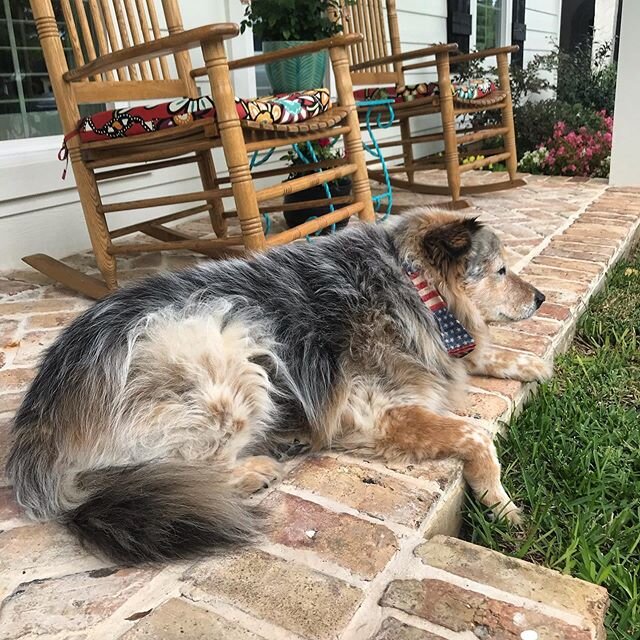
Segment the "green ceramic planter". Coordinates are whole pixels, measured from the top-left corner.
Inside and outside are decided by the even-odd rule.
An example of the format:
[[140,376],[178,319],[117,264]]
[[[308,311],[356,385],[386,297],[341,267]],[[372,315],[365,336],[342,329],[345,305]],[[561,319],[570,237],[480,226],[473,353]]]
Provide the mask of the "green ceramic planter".
[[[327,51],[321,51],[271,63],[265,64],[266,72],[274,94],[295,92],[323,87],[325,83],[325,77],[327,57]],[[265,53],[293,47],[308,43],[305,41],[264,41],[263,46],[263,52]]]

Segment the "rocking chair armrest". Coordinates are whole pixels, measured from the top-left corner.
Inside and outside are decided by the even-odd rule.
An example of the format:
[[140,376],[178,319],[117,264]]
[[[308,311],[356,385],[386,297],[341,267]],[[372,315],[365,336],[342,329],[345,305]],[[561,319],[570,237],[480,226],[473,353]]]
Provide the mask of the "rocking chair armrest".
[[232,23],[217,23],[178,32],[149,42],[129,47],[103,55],[88,63],[68,71],[63,75],[63,79],[68,82],[77,81],[115,69],[197,47],[206,41],[232,38],[238,35],[239,29],[237,25]]
[[503,47],[488,49],[467,54],[453,55],[450,58],[450,63],[455,64],[468,61],[486,58],[503,54],[515,53],[520,50],[518,45],[510,45]]
[[[337,47],[342,47],[351,46],[362,41],[363,35],[356,33],[352,33],[319,40],[288,48],[252,56],[235,60],[230,60],[228,64],[230,70],[234,70],[282,60],[303,55]],[[190,75],[194,78],[203,76],[207,74],[207,67],[201,67],[192,70]]]
[[364,69],[389,63],[398,62],[436,55],[440,53],[448,53],[457,51],[459,46],[455,43],[437,44],[424,48],[386,56],[374,59],[353,65],[349,68],[351,72],[358,71]]

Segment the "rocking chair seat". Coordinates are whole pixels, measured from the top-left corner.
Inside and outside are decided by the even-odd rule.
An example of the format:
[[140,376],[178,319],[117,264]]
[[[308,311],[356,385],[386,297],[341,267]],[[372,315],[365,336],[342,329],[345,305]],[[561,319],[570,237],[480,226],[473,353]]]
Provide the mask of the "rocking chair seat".
[[[77,131],[82,142],[86,143],[135,136],[186,125],[198,120],[215,117],[215,106],[210,96],[202,96],[198,98],[182,98],[159,104],[103,111],[84,118],[80,121]],[[249,100],[236,98],[236,109],[241,120],[250,121],[259,125],[285,125],[297,123],[313,118],[327,111],[331,104],[329,91],[325,88],[322,88]]]
[[[439,86],[437,82],[429,82],[402,86],[397,85],[393,87],[375,87],[356,90],[354,94],[357,101],[388,99],[393,99],[396,104],[406,103],[428,99],[435,101],[439,95]],[[485,78],[480,78],[459,82],[451,82],[453,98],[456,103],[480,106],[487,106],[501,101],[504,96],[504,92],[500,91],[492,80]]]

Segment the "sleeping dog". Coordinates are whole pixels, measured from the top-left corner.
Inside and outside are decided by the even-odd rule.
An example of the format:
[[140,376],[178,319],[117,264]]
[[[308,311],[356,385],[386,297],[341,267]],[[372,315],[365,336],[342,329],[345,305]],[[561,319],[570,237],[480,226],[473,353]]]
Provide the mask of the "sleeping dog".
[[296,243],[242,260],[214,261],[182,272],[161,274],[121,290],[94,305],[67,328],[48,351],[15,419],[8,469],[20,503],[33,518],[62,520],[86,543],[113,559],[130,563],[190,556],[217,546],[246,542],[258,531],[262,513],[245,499],[277,478],[280,464],[272,454],[295,437],[306,438],[313,450],[337,449],[394,462],[406,463],[453,456],[463,460],[465,478],[480,500],[515,523],[519,513],[500,483],[500,467],[490,433],[450,412],[463,400],[467,372],[528,381],[550,376],[550,365],[538,357],[492,348],[487,338],[488,321],[515,321],[532,316],[545,296],[508,269],[498,236],[477,221],[444,211],[415,210],[384,226],[362,225],[311,244]]

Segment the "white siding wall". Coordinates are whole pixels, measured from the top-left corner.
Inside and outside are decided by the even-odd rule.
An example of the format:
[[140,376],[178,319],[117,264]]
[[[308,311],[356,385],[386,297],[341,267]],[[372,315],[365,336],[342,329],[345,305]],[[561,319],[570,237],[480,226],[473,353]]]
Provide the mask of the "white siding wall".
[[558,42],[559,38],[562,0],[528,0],[526,4],[526,16],[527,36],[525,44],[525,53],[524,60],[525,64],[532,59],[535,54],[549,53]]

